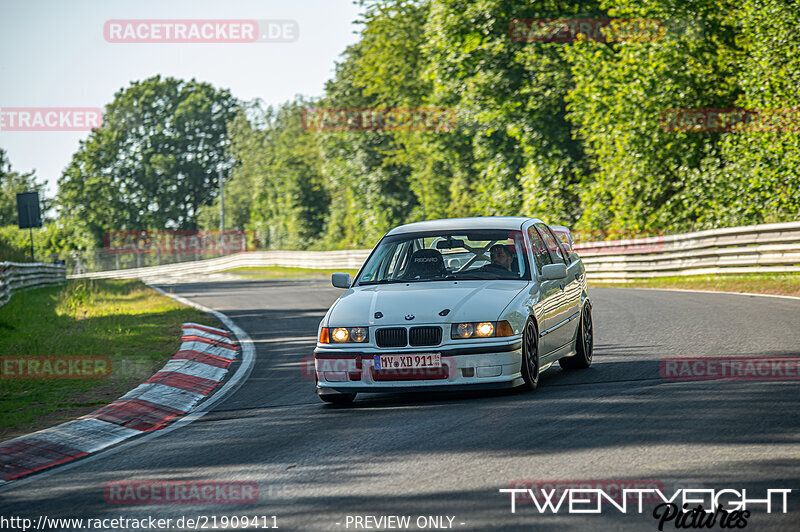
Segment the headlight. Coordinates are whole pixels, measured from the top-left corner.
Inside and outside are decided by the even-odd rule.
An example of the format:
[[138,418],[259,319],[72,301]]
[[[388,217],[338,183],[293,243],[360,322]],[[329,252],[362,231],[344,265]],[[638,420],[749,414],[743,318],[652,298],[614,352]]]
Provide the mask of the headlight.
[[480,337],[489,337],[494,335],[494,330],[495,328],[492,322],[483,322],[478,324],[476,328],[476,335]]
[[336,327],[332,328],[322,328],[320,332],[319,342],[324,344],[333,343],[363,343],[368,341],[368,331],[367,327]]
[[451,339],[457,339],[483,338],[513,336],[513,330],[508,321],[500,321],[498,322],[475,322],[453,323],[451,329]]

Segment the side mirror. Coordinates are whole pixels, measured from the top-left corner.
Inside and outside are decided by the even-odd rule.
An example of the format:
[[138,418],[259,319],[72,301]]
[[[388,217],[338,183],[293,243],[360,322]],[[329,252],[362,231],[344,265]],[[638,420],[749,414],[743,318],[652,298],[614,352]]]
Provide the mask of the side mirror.
[[541,276],[542,280],[558,280],[566,278],[567,272],[566,265],[562,264],[550,264],[542,266],[542,274]]
[[333,273],[331,279],[333,287],[348,289],[346,288],[350,288],[351,282],[351,277],[349,273]]

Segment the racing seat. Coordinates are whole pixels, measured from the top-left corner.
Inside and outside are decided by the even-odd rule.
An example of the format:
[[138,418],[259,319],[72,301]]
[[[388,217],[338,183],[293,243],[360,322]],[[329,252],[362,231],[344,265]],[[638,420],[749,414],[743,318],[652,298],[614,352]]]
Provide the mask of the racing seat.
[[445,267],[441,253],[435,249],[419,249],[412,254],[410,258],[408,267],[402,279],[414,279],[419,278],[424,279],[441,278],[446,272]]

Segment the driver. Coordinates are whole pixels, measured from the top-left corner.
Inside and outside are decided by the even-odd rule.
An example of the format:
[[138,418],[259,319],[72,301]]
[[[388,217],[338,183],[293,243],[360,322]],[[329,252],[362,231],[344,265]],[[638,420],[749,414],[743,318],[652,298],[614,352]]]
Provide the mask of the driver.
[[500,244],[496,244],[490,248],[491,265],[498,266],[506,270],[511,271],[512,257],[508,250],[507,246]]

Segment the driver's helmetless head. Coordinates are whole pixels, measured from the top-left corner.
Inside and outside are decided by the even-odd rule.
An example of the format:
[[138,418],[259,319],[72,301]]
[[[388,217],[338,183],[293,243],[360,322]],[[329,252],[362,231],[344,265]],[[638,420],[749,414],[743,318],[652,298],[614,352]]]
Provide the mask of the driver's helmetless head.
[[491,263],[501,265],[510,270],[512,258],[506,246],[501,244],[496,244],[490,248]]

